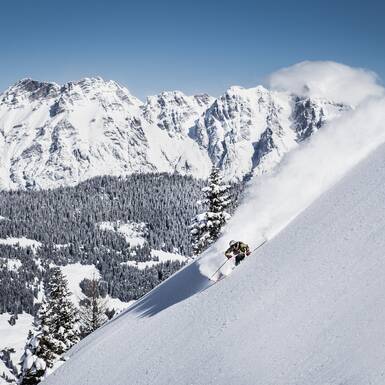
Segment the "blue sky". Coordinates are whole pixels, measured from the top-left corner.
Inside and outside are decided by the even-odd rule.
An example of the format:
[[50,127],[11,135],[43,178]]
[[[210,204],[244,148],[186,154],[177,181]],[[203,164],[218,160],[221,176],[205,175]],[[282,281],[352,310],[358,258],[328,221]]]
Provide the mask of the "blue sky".
[[300,0],[282,1],[220,0],[168,1],[67,0],[63,1],[2,1],[0,19],[2,32],[0,36],[0,91],[22,77],[61,82],[96,75],[115,80],[128,87],[139,98],[164,90],[179,89],[187,93],[207,92],[216,97],[230,85],[255,86],[270,72],[303,60],[332,60],[373,70],[385,80],[385,1],[355,1]]

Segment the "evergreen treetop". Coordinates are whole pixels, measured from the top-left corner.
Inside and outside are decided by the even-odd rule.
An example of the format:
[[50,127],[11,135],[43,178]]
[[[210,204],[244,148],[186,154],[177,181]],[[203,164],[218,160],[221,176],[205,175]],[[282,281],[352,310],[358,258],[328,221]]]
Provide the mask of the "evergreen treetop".
[[231,216],[224,210],[231,204],[231,198],[229,193],[231,186],[223,182],[218,168],[213,167],[209,178],[208,185],[203,188],[202,190],[206,197],[200,202],[208,209],[194,217],[191,228],[192,244],[194,254],[197,255],[204,251],[208,246],[217,240],[221,232],[222,227]]

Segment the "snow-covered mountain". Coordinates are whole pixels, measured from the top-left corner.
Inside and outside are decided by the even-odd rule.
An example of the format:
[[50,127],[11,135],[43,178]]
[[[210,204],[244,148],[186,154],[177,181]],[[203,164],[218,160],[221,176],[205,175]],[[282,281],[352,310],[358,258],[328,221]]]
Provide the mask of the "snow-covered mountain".
[[100,78],[86,78],[77,82],[70,82],[62,86],[56,84],[25,79],[18,82],[0,95],[0,188],[10,189],[27,188],[44,188],[72,185],[97,175],[125,175],[137,172],[176,172],[207,178],[212,162],[220,166],[228,179],[240,179],[254,170],[258,174],[269,171],[281,160],[283,156],[327,122],[349,109],[347,105],[318,98],[302,97],[283,91],[271,91],[261,86],[250,89],[232,87],[223,95],[216,99],[207,95],[187,96],[178,91],[166,92],[150,97],[143,103],[114,81],[105,81]]

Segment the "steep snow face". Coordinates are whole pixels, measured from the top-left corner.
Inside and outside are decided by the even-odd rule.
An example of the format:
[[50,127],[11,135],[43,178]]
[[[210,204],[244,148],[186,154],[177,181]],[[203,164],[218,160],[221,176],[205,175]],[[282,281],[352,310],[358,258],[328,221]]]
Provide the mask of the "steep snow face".
[[72,185],[97,175],[125,175],[136,172],[177,172],[204,178],[208,176],[212,163],[223,169],[226,179],[240,179],[254,170],[257,175],[273,170],[284,155],[317,130],[327,121],[333,119],[347,110],[347,106],[323,99],[293,96],[287,91],[270,91],[262,87],[247,89],[233,87],[217,100],[207,95],[187,96],[178,91],[166,92],[147,98],[145,105],[115,82],[96,78],[87,78],[80,81],[60,85],[23,79],[0,95],[0,188],[44,188]]
[[164,92],[156,96],[147,97],[147,101],[142,110],[145,133],[149,144],[149,158],[151,163],[154,164],[159,171],[174,172],[178,172],[182,174],[191,174],[195,176],[204,178],[208,175],[211,165],[210,160],[205,151],[201,149],[195,141],[189,135],[189,131],[199,117],[210,105],[215,99],[207,95],[186,96],[181,91],[175,91],[171,92]]
[[272,92],[261,86],[254,88],[246,89],[239,87],[231,87],[224,95],[217,99],[197,122],[193,129],[194,136],[200,145],[207,150],[211,160],[223,170],[225,175],[231,178],[246,175],[253,171],[258,175],[272,170],[281,160],[285,154],[296,147],[300,141],[305,139],[322,127],[325,122],[333,119],[349,109],[349,106],[340,105],[320,99],[316,100],[305,98],[297,97],[285,92]]
[[181,133],[184,137],[188,132],[189,128],[193,126],[196,119],[213,103],[214,98],[206,94],[193,96],[187,96],[179,91],[175,91],[171,92],[163,92],[156,96],[152,96],[148,97],[145,106],[143,106],[143,115],[150,125],[156,125],[163,130],[167,131],[170,136],[174,136]]
[[[123,314],[84,340],[71,351],[69,360],[46,380],[47,385],[91,383],[96,384],[174,384],[310,385],[369,384],[384,385],[385,337],[383,331],[385,320],[385,262],[384,258],[385,196],[385,149],[383,145],[304,211],[287,227],[238,267],[229,277],[210,287],[209,279],[199,273],[199,263],[218,251],[214,246],[199,260],[189,265],[154,290]],[[252,220],[243,225],[250,228],[255,226]]]

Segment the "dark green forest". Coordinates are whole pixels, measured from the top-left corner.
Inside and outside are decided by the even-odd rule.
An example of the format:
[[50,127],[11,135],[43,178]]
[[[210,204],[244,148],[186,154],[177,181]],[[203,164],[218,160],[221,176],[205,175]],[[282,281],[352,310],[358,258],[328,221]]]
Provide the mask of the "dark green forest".
[[[192,255],[190,235],[191,220],[201,208],[197,203],[202,197],[202,189],[204,182],[187,176],[164,174],[137,174],[126,177],[115,177],[107,176],[97,177],[73,187],[65,187],[51,190],[31,191],[0,191],[0,238],[15,237],[24,237],[41,242],[42,246],[34,254],[33,250],[4,245],[0,245],[0,305],[0,313],[6,312],[19,313],[23,311],[33,314],[37,310],[34,299],[49,264],[64,265],[71,263],[93,264],[98,268],[111,296],[127,301],[139,298],[182,267],[180,262],[167,262],[142,270],[121,263],[129,260],[142,261],[150,260],[150,249],[155,249],[179,253],[186,256]],[[131,247],[120,233],[99,229],[98,223],[105,222],[125,222],[146,223],[145,242],[144,246]],[[22,265],[19,269],[13,271],[6,268],[9,257],[20,260]],[[233,203],[230,212],[235,208],[241,189],[240,185],[232,185]]]

